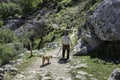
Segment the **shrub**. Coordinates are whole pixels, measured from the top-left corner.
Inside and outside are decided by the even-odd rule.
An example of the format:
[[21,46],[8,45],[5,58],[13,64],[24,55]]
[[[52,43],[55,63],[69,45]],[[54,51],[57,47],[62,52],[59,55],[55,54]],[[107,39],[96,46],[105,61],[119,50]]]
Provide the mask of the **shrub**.
[[7,3],[1,3],[0,6],[0,15],[2,15],[2,17],[6,17],[15,15],[16,14],[20,14],[21,13],[21,9],[20,6],[19,6],[16,4],[9,2]]
[[4,21],[0,20],[0,29],[3,25],[3,22]]
[[0,63],[1,61],[0,65],[5,63],[9,61],[10,56],[12,56],[15,52],[14,46],[2,44],[0,44]]
[[10,43],[17,40],[17,38],[15,34],[13,33],[14,32],[9,29],[5,29],[5,30],[0,29],[0,43],[6,44],[4,43]]
[[39,5],[44,1],[40,0],[18,0],[17,3],[21,6],[22,10],[23,13],[28,14],[29,14],[34,11],[38,8],[38,4]]

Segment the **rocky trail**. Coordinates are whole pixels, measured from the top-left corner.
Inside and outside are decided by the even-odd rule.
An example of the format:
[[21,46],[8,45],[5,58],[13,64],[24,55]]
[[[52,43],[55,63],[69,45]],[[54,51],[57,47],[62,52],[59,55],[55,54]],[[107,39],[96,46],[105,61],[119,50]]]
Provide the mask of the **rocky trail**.
[[[62,53],[60,49],[60,47],[58,48],[56,48],[52,50],[46,52],[49,53],[53,56],[53,57],[50,62],[50,64],[46,64],[45,66],[40,66],[42,65],[42,61],[41,57],[38,57],[35,62],[32,62],[34,63],[30,65],[32,66],[30,66],[22,72],[19,74],[17,74],[13,80],[72,80],[71,77],[70,72],[69,72],[71,68],[70,63],[70,61],[68,62],[61,61],[61,53]],[[75,30],[72,30],[73,32],[71,36],[70,36],[72,40],[73,36],[75,36]],[[58,53],[59,51],[59,55]],[[71,56],[70,57],[71,59]]]
[[[42,61],[41,57],[37,57],[36,61],[31,64],[31,66],[30,66],[21,72],[22,73],[17,74],[13,80],[72,80],[71,77],[70,72],[69,74],[70,68],[70,64],[71,63],[67,62],[66,63],[58,61],[61,59],[56,56],[58,52],[59,48],[58,48],[50,51],[49,52],[51,55],[52,53],[53,58],[51,59],[50,64],[47,64],[43,66],[40,65],[42,65]],[[61,52],[60,52],[58,56],[62,55],[61,54]]]

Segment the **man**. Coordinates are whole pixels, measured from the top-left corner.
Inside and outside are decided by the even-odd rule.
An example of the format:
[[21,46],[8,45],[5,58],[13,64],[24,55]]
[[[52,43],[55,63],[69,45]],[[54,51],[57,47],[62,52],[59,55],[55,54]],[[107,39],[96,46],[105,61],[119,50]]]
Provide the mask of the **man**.
[[68,36],[68,32],[64,32],[64,35],[62,37],[62,58],[66,57],[65,56],[65,51],[67,51],[67,61],[69,59],[70,53],[70,48],[72,45],[72,43],[70,37]]

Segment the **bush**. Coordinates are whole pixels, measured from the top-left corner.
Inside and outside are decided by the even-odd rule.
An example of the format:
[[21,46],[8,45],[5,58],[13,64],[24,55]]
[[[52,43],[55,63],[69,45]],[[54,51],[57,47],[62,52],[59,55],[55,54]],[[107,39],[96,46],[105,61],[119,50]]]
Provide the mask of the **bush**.
[[40,0],[20,0],[16,2],[21,6],[22,10],[23,13],[28,14],[29,14],[34,11],[38,8],[38,4],[39,5],[44,1]]
[[0,29],[3,25],[3,22],[4,21],[0,20]]
[[14,41],[17,41],[17,38],[16,35],[13,33],[14,32],[8,29],[6,29],[4,30],[0,29],[0,43],[7,44],[5,43],[10,43]]
[[0,44],[0,63],[1,61],[0,65],[8,62],[11,55],[12,56],[15,52],[14,46],[2,44]]
[[54,32],[55,31],[51,32],[47,35],[44,37],[44,41],[47,42],[51,42],[51,41],[54,36]]
[[1,3],[0,6],[0,15],[2,15],[2,17],[14,16],[16,14],[20,14],[21,13],[21,9],[19,5],[18,7],[18,5],[14,3],[9,2],[7,3]]

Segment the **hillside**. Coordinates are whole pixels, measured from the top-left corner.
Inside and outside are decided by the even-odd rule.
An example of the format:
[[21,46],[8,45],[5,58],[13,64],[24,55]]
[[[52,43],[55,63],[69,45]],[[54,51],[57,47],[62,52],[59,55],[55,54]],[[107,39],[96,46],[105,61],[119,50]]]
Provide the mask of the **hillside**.
[[[37,68],[33,70],[37,70],[39,65],[38,64],[39,60],[41,60],[41,56],[37,57],[41,54],[34,54],[44,52],[44,50],[49,52],[50,51],[52,47],[53,52],[57,53],[56,48],[60,46],[61,46],[61,38],[64,32],[64,31],[68,31],[70,36],[72,40],[73,46],[71,53],[71,62],[67,64],[63,65],[70,68],[70,71],[68,68],[64,67],[68,73],[65,72],[68,77],[68,79],[75,80],[107,80],[113,70],[120,67],[119,62],[120,64],[120,48],[119,50],[120,44],[120,39],[119,34],[120,36],[120,30],[119,26],[120,20],[118,16],[119,16],[120,12],[119,0],[0,0],[0,63],[1,67],[11,62],[11,60],[17,60],[19,55],[24,54],[27,56],[25,58],[26,62],[23,61],[23,65],[17,66],[18,69],[22,72],[19,68],[24,67],[26,72],[29,72],[29,69],[32,69],[32,67]],[[60,59],[53,58],[51,64],[46,68],[50,69],[50,74],[52,74],[52,77],[50,76],[46,76],[53,79],[56,79],[54,74],[51,73],[51,71],[55,72],[59,74],[64,73],[64,69],[63,72],[59,73],[52,68],[53,67],[57,67],[62,65],[56,62],[54,62]],[[29,59],[26,59],[30,54],[25,54],[31,50],[32,49],[33,50],[33,55],[32,53]],[[7,76],[7,78],[13,80],[11,79],[17,80],[17,78],[12,76]],[[114,76],[110,78],[108,79],[110,80],[114,80]],[[22,78],[23,74],[22,73],[17,73],[21,75]],[[114,75],[119,75],[115,70],[116,74]],[[33,76],[35,77],[38,73],[37,73]],[[40,80],[45,80],[41,78],[40,76]],[[30,74],[26,73],[24,74],[28,75]],[[24,66],[25,62],[27,64]],[[87,67],[91,67],[90,69]],[[119,74],[119,70],[118,68],[118,72]],[[60,75],[64,77],[66,76]],[[29,61],[30,59],[30,65]],[[97,67],[102,67],[100,68]],[[34,79],[37,80],[39,79]]]

